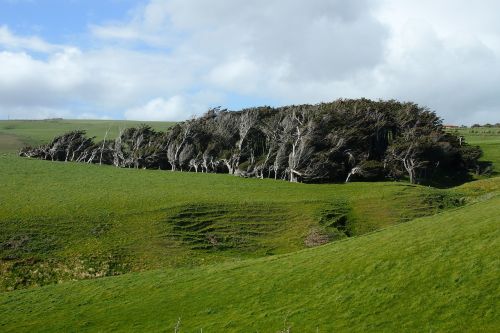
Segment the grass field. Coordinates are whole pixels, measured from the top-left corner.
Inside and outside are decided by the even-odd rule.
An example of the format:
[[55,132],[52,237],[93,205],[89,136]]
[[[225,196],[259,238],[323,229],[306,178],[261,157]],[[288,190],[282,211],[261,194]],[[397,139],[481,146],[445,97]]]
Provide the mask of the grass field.
[[102,139],[109,129],[108,137],[115,138],[121,128],[133,127],[143,123],[147,124],[159,131],[164,131],[174,123],[166,122],[147,122],[114,120],[15,120],[5,121],[0,121],[0,152],[13,152],[26,145],[37,145],[51,141],[55,136],[63,134],[66,132],[79,129],[87,131],[88,136],[94,136],[98,139]]
[[290,252],[304,248],[306,237],[316,230],[334,239],[365,233],[463,204],[467,194],[451,190],[441,190],[402,183],[363,183],[314,185],[296,184],[281,181],[239,178],[227,175],[183,173],[152,170],[118,169],[114,167],[24,159],[9,154],[0,157],[0,167],[2,171],[2,186],[0,190],[0,248],[2,273],[0,281],[3,290],[50,283],[64,280],[103,276],[154,268],[196,265]]
[[[500,177],[483,179],[445,190],[394,182],[306,185],[271,180],[246,179],[220,174],[201,174],[151,170],[119,169],[109,166],[43,161],[16,157],[14,152],[25,144],[41,144],[68,130],[85,128],[91,136],[102,136],[110,127],[110,137],[115,136],[119,128],[137,124],[105,121],[0,121],[0,327],[0,331],[171,331],[180,316],[182,332],[258,331],[275,332],[291,327],[293,332],[370,331],[494,331],[498,327],[499,289],[498,228]],[[500,166],[500,134],[470,131],[462,133],[471,144],[479,144],[484,150],[484,160]],[[169,127],[170,123],[150,123],[158,131]],[[334,243],[308,249],[324,242],[325,238]]]
[[181,332],[269,332],[290,329],[294,332],[331,332],[336,331],[365,332],[369,331],[420,332],[497,332],[499,325],[500,288],[498,281],[500,262],[498,255],[500,251],[498,210],[500,199],[498,194],[486,200],[458,209],[393,227],[371,234],[291,254],[190,269],[167,269],[88,281],[83,281],[0,294],[0,327],[4,332],[39,331],[157,331],[173,332],[179,317],[181,322]]
[[473,145],[479,145],[483,151],[484,155],[481,160],[484,161],[491,162],[493,165],[493,174],[498,175],[500,171],[500,128],[491,128],[481,127],[479,128],[470,128],[453,130],[452,132],[454,132],[465,137],[467,142]]

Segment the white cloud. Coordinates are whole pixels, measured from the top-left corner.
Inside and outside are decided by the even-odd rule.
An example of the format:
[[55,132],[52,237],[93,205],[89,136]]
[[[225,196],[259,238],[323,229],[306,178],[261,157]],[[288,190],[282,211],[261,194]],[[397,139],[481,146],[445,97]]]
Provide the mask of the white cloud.
[[38,119],[61,118],[72,119],[77,117],[71,111],[61,108],[55,108],[36,106],[25,106],[5,107],[0,104],[0,116],[5,119]]
[[[71,111],[75,115],[101,110],[108,114],[121,111],[125,118],[181,120],[204,111],[209,107],[244,95],[245,99],[272,100],[281,103],[314,103],[344,97],[394,98],[415,101],[436,110],[448,123],[499,122],[500,98],[496,88],[500,86],[500,25],[496,15],[500,10],[500,1],[486,0],[473,4],[465,0],[449,1],[349,0],[317,0],[306,2],[299,0],[231,0],[151,0],[121,20],[91,26],[88,33],[96,48],[53,45],[36,36],[17,36],[6,27],[0,27],[0,44],[4,50],[0,55],[0,118],[7,110],[50,109],[67,110],[83,104],[82,110]],[[31,52],[46,53],[45,59],[36,58]]]
[[[162,40],[173,49],[172,54],[178,57],[194,55],[205,62],[207,72],[215,68],[234,68],[235,64],[245,71],[260,70],[265,77],[272,67],[288,68],[288,77],[282,79],[300,81],[305,79],[320,80],[349,76],[352,71],[371,67],[379,62],[382,56],[386,35],[385,28],[370,13],[374,3],[366,0],[337,1],[327,0],[319,0],[307,4],[302,1],[239,1],[216,0],[208,2],[189,0],[174,0],[168,1],[152,0],[129,21],[120,25],[116,23],[92,27],[96,37],[145,42]],[[245,69],[241,65],[252,66]],[[221,83],[222,77],[216,80]]]
[[4,26],[0,26],[0,47],[10,50],[21,50],[25,49],[27,50],[39,52],[46,53],[52,52],[64,48],[64,46],[51,44],[46,42],[40,38],[36,36],[24,37],[17,36],[11,32],[7,26],[3,25]]
[[157,46],[167,46],[173,43],[174,39],[170,30],[169,19],[169,14],[167,10],[168,2],[161,0],[153,0],[143,5],[136,8],[129,20],[108,22],[104,24],[98,25],[94,24],[90,26],[90,31],[96,37],[105,40],[115,40],[129,42],[138,41]]
[[128,109],[125,113],[125,119],[134,120],[149,120],[153,121],[157,120],[170,121],[179,121],[194,116],[198,116],[207,110],[207,106],[215,106],[221,99],[220,95],[209,91],[205,91],[191,96],[187,95],[175,95],[167,99],[159,97],[151,100],[141,106]]
[[55,53],[46,61],[36,59],[27,53],[23,52],[12,52],[6,51],[0,52],[0,104],[6,106],[40,106],[49,107],[63,103],[67,100],[65,95],[72,90],[78,90],[78,86],[82,83],[82,78],[85,74],[80,66],[78,66],[75,60],[80,57],[80,52],[72,48],[59,53]]
[[500,12],[500,2],[487,0],[472,4],[468,1],[431,1],[427,0],[416,2],[386,0],[377,15],[383,21],[390,27],[391,36],[387,48],[387,58],[383,65],[378,67],[378,73],[385,80],[373,89],[377,95],[413,100],[426,105],[437,111],[448,122],[469,124],[476,122],[498,121],[500,113],[500,98],[496,87],[500,87],[500,25],[494,13]]
[[110,48],[87,51],[67,47],[49,54],[44,58],[37,58],[25,50],[13,51],[0,51],[0,118],[30,118],[44,118],[48,113],[39,110],[51,110],[51,115],[56,110],[72,110],[71,114],[66,111],[59,112],[58,116],[67,116],[78,117],[91,109],[109,113],[123,112],[135,105],[158,96],[172,96],[190,88],[195,76],[193,72],[198,68],[185,59],[169,57],[163,54],[146,53],[119,48]]
[[130,109],[125,112],[125,118],[132,120],[178,120],[184,118],[187,112],[189,112],[185,99],[180,96],[174,96],[166,100],[159,98],[155,98],[144,105],[139,107]]
[[104,114],[94,113],[89,112],[85,112],[83,113],[79,113],[76,117],[76,119],[84,119],[103,120],[110,120],[113,118],[109,116]]
[[[414,101],[429,106],[450,122],[492,121],[500,107],[500,98],[494,89],[500,84],[499,26],[495,13],[500,9],[499,2],[487,1],[472,5],[466,1],[429,1],[414,2],[390,0],[373,2],[363,1],[314,1],[306,4],[301,1],[234,1],[216,0],[208,2],[192,0],[153,0],[135,14],[134,19],[122,25],[122,29],[133,29],[136,33],[135,38],[143,43],[167,34],[170,42],[176,40],[172,53],[173,58],[194,55],[203,60],[201,79],[205,84],[232,93],[273,99],[286,103],[318,102],[343,97],[395,98]],[[184,38],[180,41],[174,38],[180,33]]]

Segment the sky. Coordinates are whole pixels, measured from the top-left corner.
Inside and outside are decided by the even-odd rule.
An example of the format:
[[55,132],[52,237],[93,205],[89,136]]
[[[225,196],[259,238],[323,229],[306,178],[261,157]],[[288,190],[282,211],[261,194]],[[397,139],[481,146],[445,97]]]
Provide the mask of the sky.
[[500,1],[496,0],[246,0],[98,0],[0,0],[0,119],[41,119],[58,117],[79,119],[184,120],[204,113],[208,108],[220,106],[234,110],[255,106],[329,102],[339,98],[395,99],[415,102],[434,111],[448,124],[500,123]]

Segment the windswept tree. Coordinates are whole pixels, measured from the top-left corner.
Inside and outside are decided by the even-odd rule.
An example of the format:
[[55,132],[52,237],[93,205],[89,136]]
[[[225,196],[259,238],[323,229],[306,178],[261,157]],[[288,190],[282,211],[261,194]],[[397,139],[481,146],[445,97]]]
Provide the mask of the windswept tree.
[[144,125],[134,128],[123,129],[115,139],[108,138],[107,131],[102,141],[96,143],[82,131],[74,131],[55,138],[50,144],[21,149],[22,156],[61,161],[71,161],[114,165],[118,167],[169,169],[173,171],[220,172],[250,177],[283,179],[293,182],[315,182],[393,179],[406,178],[412,183],[423,181],[437,174],[445,174],[452,177],[471,171],[480,172],[478,160],[481,155],[480,148],[468,145],[463,139],[444,131],[439,117],[433,112],[414,103],[404,103],[396,101],[373,101],[366,99],[343,99],[332,102],[313,105],[297,105],[275,108],[267,107],[251,108],[236,112],[229,111],[218,108],[208,110],[203,116],[178,123],[163,133],[154,131],[150,126]]
[[71,161],[92,162],[97,152],[93,154],[92,153],[96,148],[92,138],[88,138],[85,136],[86,132],[82,130],[76,130],[57,137],[49,144],[40,146],[35,148],[31,147],[26,147],[20,150],[20,156],[47,159],[54,161]]

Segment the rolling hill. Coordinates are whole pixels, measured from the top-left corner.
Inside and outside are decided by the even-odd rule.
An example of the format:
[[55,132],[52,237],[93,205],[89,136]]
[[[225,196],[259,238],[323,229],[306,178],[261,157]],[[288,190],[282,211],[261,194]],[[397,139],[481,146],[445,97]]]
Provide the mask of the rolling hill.
[[0,157],[3,180],[0,190],[0,245],[1,289],[10,290],[68,280],[106,276],[163,267],[190,266],[291,252],[310,246],[361,234],[462,205],[470,195],[462,190],[443,190],[394,182],[305,185],[272,180],[246,179],[227,175],[127,169],[77,163],[53,163],[46,161],[23,159],[9,154]]
[[500,298],[498,280],[500,265],[498,254],[500,250],[498,209],[500,201],[498,193],[474,204],[430,217],[422,218],[359,237],[289,254],[196,268],[166,269],[95,280],[74,282],[0,294],[0,328],[4,331],[132,331],[172,331],[179,320],[181,331],[228,332],[255,331],[275,332],[290,329],[297,332],[367,331],[494,332],[498,330]]
[[[79,163],[55,162],[18,158],[14,152],[23,144],[40,144],[69,129],[86,129],[90,135],[103,135],[109,127],[111,136],[122,126],[137,125],[125,122],[52,120],[48,121],[0,121],[0,291],[0,331],[173,331],[177,323],[181,332],[253,331],[258,332],[402,331],[493,332],[499,328],[499,231],[500,178],[485,178],[445,190],[399,182],[358,182],[346,184],[305,184],[242,178],[227,175],[128,169]],[[483,160],[499,166],[500,136],[490,132],[463,132],[469,142],[485,147]],[[162,129],[171,124],[154,122],[155,128]]]

